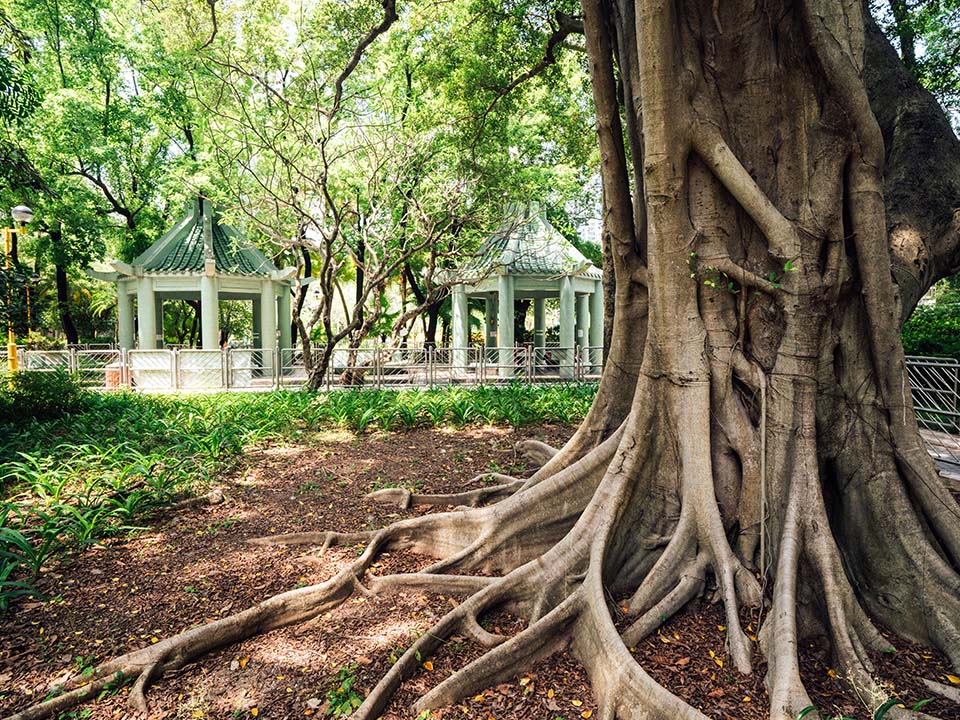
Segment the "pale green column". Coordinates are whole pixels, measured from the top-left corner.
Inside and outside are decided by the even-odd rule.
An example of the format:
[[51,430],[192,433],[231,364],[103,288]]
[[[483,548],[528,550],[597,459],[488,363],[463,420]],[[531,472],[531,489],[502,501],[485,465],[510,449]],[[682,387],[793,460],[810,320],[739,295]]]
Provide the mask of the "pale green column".
[[500,377],[512,377],[514,373],[514,357],[515,353],[514,346],[515,341],[514,334],[514,282],[511,276],[504,274],[499,276],[498,311],[498,337]]
[[273,364],[273,353],[277,346],[277,305],[276,296],[272,282],[267,280],[263,283],[260,300],[261,322],[262,366],[265,374],[272,370]]
[[126,290],[125,286],[118,285],[118,298],[117,311],[118,333],[118,343],[121,349],[128,350],[133,349],[135,343],[134,320],[132,301],[132,297]]
[[559,336],[560,354],[560,364],[559,373],[561,377],[573,377],[573,363],[575,339],[575,297],[571,278],[567,275],[561,279],[560,302],[560,332]]
[[545,299],[537,297],[534,301],[534,346],[537,348],[545,348]]
[[261,302],[259,297],[252,300],[252,344],[253,348],[258,349],[262,348],[262,332],[261,309]]
[[219,313],[218,284],[216,278],[205,273],[200,279],[201,334],[201,345],[204,350],[214,350],[219,348]]
[[592,366],[591,373],[595,374],[600,372],[603,359],[604,305],[602,281],[598,280],[595,283],[594,291],[590,296],[590,316],[589,339]]
[[488,295],[485,300],[485,326],[484,347],[487,348],[495,347],[497,342],[498,316],[498,310],[496,302],[492,295]]
[[164,329],[163,325],[164,315],[163,306],[164,302],[162,297],[157,297],[155,292],[155,347],[159,349],[163,349],[164,335]]
[[289,350],[292,346],[292,326],[291,303],[291,294],[288,286],[283,286],[278,303],[278,317],[280,340],[280,350]]
[[137,286],[137,309],[139,350],[156,349],[156,306],[152,278],[139,278]]
[[588,333],[590,324],[589,294],[578,294],[576,297],[576,344],[579,349],[581,361],[585,364],[589,364],[589,352],[587,348],[589,341]]
[[467,350],[469,343],[469,318],[467,298],[464,285],[460,284],[454,286],[452,294],[453,352],[452,363],[455,372],[462,372],[467,364]]

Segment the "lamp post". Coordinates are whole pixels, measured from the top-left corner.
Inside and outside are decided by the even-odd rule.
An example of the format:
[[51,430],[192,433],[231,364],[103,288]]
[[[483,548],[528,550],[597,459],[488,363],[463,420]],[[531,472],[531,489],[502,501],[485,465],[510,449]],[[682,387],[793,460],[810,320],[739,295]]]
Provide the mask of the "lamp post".
[[19,225],[19,230],[8,228],[4,228],[5,246],[5,268],[7,272],[7,310],[8,342],[7,346],[8,360],[8,370],[11,375],[18,371],[18,365],[17,348],[14,327],[13,313],[12,260],[12,240],[14,232],[18,232],[20,239],[26,235],[25,225],[33,219],[33,213],[31,209],[22,205],[12,208],[13,221]]

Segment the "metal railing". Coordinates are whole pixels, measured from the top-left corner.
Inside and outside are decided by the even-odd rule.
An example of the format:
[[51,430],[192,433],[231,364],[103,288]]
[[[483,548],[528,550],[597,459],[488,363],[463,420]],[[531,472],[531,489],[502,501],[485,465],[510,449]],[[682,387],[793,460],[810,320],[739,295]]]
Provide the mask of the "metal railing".
[[960,466],[960,369],[960,361],[948,358],[924,357],[908,357],[906,365],[913,396],[914,408],[924,441],[932,455],[942,462]]
[[[350,388],[430,388],[454,385],[475,385],[508,383],[591,382],[599,380],[602,364],[602,347],[536,347],[529,345],[510,348],[485,347],[445,348],[411,347],[404,348],[368,347],[335,349],[321,383],[325,389]],[[19,350],[21,369],[41,371],[61,370],[77,374],[86,387],[106,389],[129,388],[146,391],[213,391],[226,389],[253,390],[302,387],[308,378],[301,350],[226,349],[222,350],[143,350],[83,349],[72,347],[66,350],[50,351]],[[908,357],[906,363],[919,425],[932,454],[940,460],[960,466],[960,362],[948,358]],[[6,353],[0,350],[0,373],[6,366]]]
[[[599,378],[602,348],[517,347],[511,348],[437,348],[421,347],[389,348],[374,346],[357,348],[338,348],[334,350],[320,384],[326,389],[345,388],[430,388],[451,385],[472,385],[517,382],[575,382],[594,381]],[[147,391],[296,388],[304,385],[308,378],[301,350],[224,349],[220,350],[166,349],[144,350],[85,350],[71,348],[57,351],[20,351],[21,368],[37,371],[64,371],[78,374],[85,386],[104,389],[127,388]]]

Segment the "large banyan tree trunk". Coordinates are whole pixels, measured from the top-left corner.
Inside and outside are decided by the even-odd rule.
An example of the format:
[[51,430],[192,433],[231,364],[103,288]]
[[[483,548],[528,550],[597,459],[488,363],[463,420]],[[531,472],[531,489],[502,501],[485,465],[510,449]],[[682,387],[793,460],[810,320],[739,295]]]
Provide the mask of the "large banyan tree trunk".
[[[574,438],[559,452],[532,445],[545,464],[533,477],[452,496],[414,496],[403,490],[380,490],[378,500],[472,506],[398,522],[377,532],[346,535],[329,532],[264,539],[284,543],[368,542],[357,563],[323,584],[278,595],[249,610],[111,661],[64,688],[65,693],[16,717],[41,717],[95,694],[118,673],[135,680],[132,701],[142,708],[147,683],[207,650],[274,627],[315,616],[360,590],[377,593],[413,586],[467,596],[401,657],[354,715],[376,719],[399,683],[450,635],[466,634],[488,650],[421,698],[415,711],[442,706],[513,675],[525,665],[568,645],[587,668],[603,718],[704,718],[653,680],[627,650],[708,588],[715,588],[726,614],[728,651],[737,669],[747,674],[765,655],[771,718],[793,719],[810,704],[799,675],[798,648],[807,636],[827,637],[839,672],[872,712],[886,697],[871,675],[870,651],[887,647],[874,621],[941,650],[960,668],[960,512],[919,441],[899,337],[901,315],[932,281],[960,265],[954,209],[960,196],[960,151],[933,100],[906,79],[894,56],[855,0],[582,0],[602,155],[607,267],[616,280],[609,354],[596,403]],[[417,574],[375,577],[367,571],[378,552],[405,547],[439,558]],[[512,638],[493,635],[478,624],[484,613],[506,605],[525,615],[528,627]],[[740,608],[766,605],[758,649],[741,629]],[[614,626],[610,597],[628,607],[629,627]],[[875,113],[864,85],[865,45],[869,50]],[[939,165],[925,177],[910,172],[933,160]],[[891,199],[890,222],[885,213],[885,178]],[[902,185],[932,179],[924,191]]]

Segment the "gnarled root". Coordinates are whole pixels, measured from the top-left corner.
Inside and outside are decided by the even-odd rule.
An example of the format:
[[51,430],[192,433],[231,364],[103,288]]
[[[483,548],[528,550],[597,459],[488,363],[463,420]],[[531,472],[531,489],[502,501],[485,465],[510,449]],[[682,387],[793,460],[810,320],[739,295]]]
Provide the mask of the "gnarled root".
[[559,450],[538,440],[528,439],[517,442],[515,447],[516,451],[525,459],[532,464],[541,467],[545,465],[558,454]]
[[513,494],[522,488],[526,480],[516,479],[509,482],[493,486],[478,488],[467,492],[444,494],[421,494],[413,493],[405,488],[387,488],[369,493],[367,497],[376,502],[393,504],[402,509],[407,509],[414,506],[423,505],[434,506],[439,505],[475,507],[480,504],[487,501],[498,501]]

